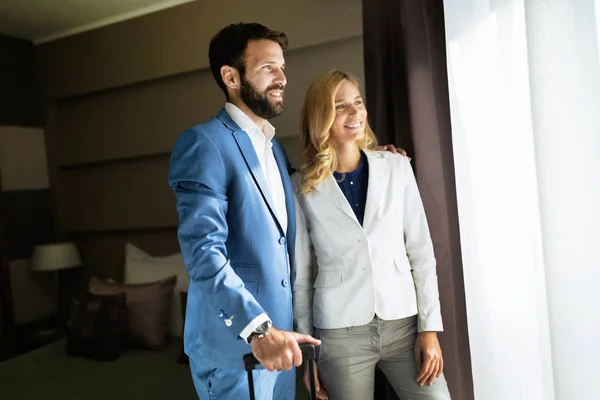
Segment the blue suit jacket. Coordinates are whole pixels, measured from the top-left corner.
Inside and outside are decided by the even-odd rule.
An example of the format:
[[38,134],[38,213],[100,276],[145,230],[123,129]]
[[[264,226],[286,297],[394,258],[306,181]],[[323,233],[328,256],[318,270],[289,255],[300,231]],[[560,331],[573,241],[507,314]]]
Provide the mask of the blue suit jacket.
[[288,220],[287,232],[283,232],[275,213],[267,182],[248,134],[233,122],[223,108],[217,116],[182,133],[172,150],[168,183],[175,192],[179,217],[178,237],[184,260],[191,278],[188,293],[184,339],[186,352],[194,362],[217,368],[243,368],[242,355],[251,351],[251,347],[238,335],[259,314],[266,312],[278,329],[292,330],[293,322],[291,273],[293,269],[295,234],[295,215],[293,191],[289,176],[290,168],[286,153],[280,143],[273,139],[273,150],[283,182]]

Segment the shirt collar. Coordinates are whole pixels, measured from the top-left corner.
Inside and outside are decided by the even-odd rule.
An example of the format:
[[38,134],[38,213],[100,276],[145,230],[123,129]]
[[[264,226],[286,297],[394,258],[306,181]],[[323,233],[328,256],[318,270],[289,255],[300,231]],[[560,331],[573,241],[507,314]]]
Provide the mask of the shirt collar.
[[[225,109],[233,121],[243,130],[247,132],[255,131],[261,132],[260,128],[240,109],[236,106],[230,102],[226,102]],[[273,125],[269,121],[265,120],[264,128],[262,132],[266,138],[269,141],[274,137],[275,133],[275,129]]]
[[361,156],[360,163],[357,169],[353,171],[344,173],[341,173],[334,171],[333,174],[336,179],[341,179],[343,176],[356,177],[360,175],[364,169],[366,163],[368,166],[365,153],[361,150]]

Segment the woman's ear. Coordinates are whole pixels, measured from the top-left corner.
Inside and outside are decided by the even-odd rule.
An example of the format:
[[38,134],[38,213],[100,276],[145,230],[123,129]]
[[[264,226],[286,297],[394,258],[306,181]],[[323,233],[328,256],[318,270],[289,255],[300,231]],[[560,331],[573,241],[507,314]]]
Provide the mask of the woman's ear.
[[239,73],[234,67],[223,65],[220,70],[222,79],[225,85],[229,88],[235,90],[239,90],[240,86],[240,80]]

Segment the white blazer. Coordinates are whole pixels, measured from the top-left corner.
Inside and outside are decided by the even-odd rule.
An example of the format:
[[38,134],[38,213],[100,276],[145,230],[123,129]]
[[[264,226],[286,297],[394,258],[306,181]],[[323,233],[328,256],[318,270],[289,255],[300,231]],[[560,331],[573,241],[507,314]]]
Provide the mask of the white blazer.
[[298,173],[293,177],[297,209],[296,267],[294,286],[294,312],[299,332],[313,334],[313,326],[322,329],[333,329],[368,324],[376,315],[385,320],[395,320],[418,314],[418,331],[443,331],[439,299],[435,259],[426,217],[414,175],[407,157],[389,152],[365,151],[369,165],[368,190],[363,225],[360,225],[343,193],[332,175],[317,185],[311,194],[298,193],[302,176]]

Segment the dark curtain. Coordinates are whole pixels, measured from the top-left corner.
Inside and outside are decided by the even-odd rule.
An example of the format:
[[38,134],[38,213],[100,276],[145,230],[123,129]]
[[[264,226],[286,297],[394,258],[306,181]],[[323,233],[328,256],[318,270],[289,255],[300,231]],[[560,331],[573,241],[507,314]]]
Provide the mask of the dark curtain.
[[1,181],[0,184],[0,362],[10,356],[12,351],[15,338],[14,332],[14,328],[12,296],[10,284],[9,266],[8,263],[9,258],[7,252],[5,236],[4,219],[4,214],[3,197],[1,191]]
[[[474,398],[466,314],[454,171],[447,76],[443,4],[442,0],[363,0],[364,55],[366,100],[371,124],[382,144],[392,143],[407,150],[412,160],[428,219],[435,250],[443,318],[445,331],[440,335],[445,364],[445,373],[453,400],[470,400]],[[397,397],[379,372],[376,381],[376,395],[378,399],[393,399]]]

